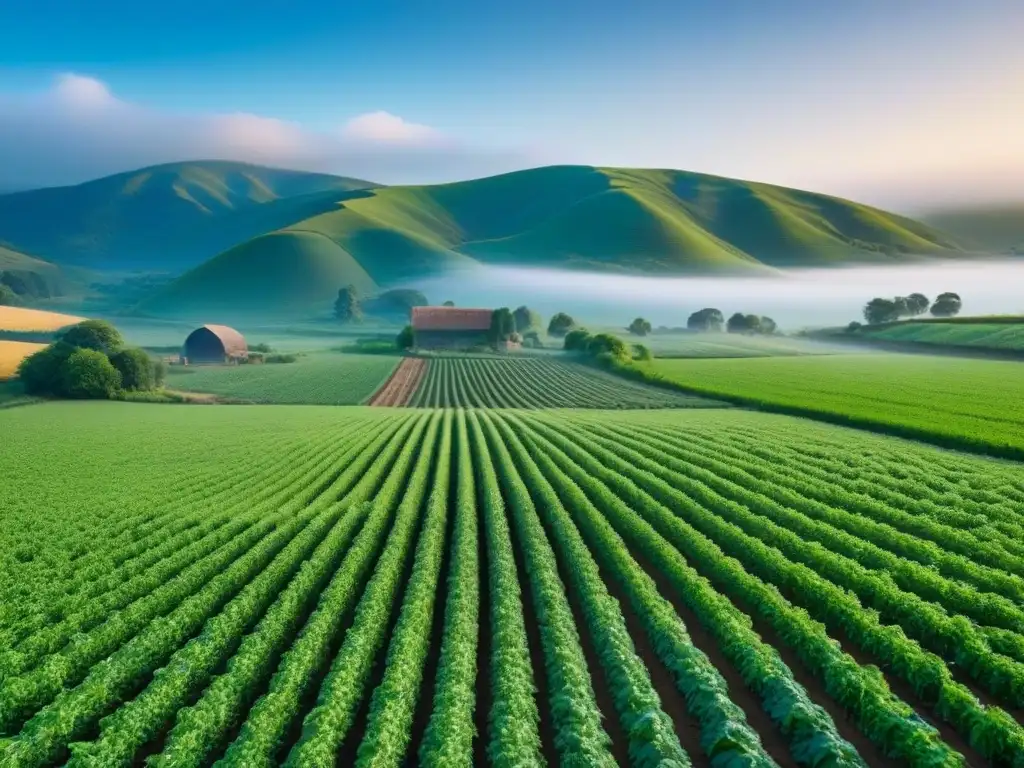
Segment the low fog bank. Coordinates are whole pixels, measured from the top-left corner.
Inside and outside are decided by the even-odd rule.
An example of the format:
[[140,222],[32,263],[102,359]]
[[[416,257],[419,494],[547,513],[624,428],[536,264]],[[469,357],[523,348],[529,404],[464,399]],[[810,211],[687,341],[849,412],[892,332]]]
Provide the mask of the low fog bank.
[[435,304],[449,299],[461,306],[515,306],[526,304],[546,315],[562,310],[589,324],[624,325],[639,314],[656,326],[685,326],[689,314],[704,307],[716,307],[728,316],[736,311],[772,316],[784,331],[845,324],[853,320],[862,320],[861,308],[869,299],[920,292],[932,299],[941,292],[954,291],[963,297],[963,315],[1024,314],[1024,260],[1002,260],[797,270],[766,277],[649,277],[520,268],[483,267],[415,284]]

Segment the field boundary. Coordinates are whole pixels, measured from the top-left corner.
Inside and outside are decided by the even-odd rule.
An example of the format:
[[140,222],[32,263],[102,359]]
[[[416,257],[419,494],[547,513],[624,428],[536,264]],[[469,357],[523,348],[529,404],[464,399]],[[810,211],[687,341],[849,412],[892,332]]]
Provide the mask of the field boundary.
[[374,407],[404,407],[419,387],[426,374],[428,363],[427,359],[416,357],[407,357],[402,359],[384,383],[367,401],[367,405]]
[[[961,344],[935,343],[919,341],[908,341],[871,338],[872,331],[846,337],[839,334],[809,338],[823,339],[850,347],[910,354],[918,354],[979,359],[1006,360],[1024,362],[1024,350],[1017,349]],[[662,356],[667,359],[671,356]]]
[[1024,449],[1009,445],[996,444],[964,437],[941,434],[917,427],[889,423],[867,417],[843,414],[807,406],[789,405],[765,399],[726,393],[713,388],[680,383],[628,364],[616,364],[610,370],[623,377],[697,396],[724,401],[739,406],[761,411],[805,418],[840,426],[850,427],[889,436],[898,437],[926,443],[939,447],[996,458],[1024,461]]

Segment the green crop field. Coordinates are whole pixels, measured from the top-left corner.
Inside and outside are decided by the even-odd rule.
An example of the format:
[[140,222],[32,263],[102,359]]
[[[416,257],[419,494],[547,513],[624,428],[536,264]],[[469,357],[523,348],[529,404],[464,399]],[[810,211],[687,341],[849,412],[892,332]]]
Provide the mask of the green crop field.
[[1020,766],[1024,750],[1024,478],[1019,465],[785,416],[730,410],[608,412],[165,406],[109,403],[54,403],[0,411],[0,476],[5,478],[0,531],[0,766],[464,766],[479,765],[682,766]]
[[694,407],[720,407],[725,404],[628,381],[576,363],[545,359],[453,356],[428,358],[426,374],[406,405],[416,407],[557,408],[596,408],[600,409]]
[[327,353],[315,353],[300,357],[295,363],[229,366],[170,366],[167,384],[168,388],[182,391],[213,394],[226,399],[257,403],[343,405],[359,404],[368,399],[393,371],[399,360],[398,356]]
[[1024,317],[1018,323],[917,323],[911,322],[894,324],[880,329],[867,328],[862,333],[866,340],[878,339],[883,341],[919,343],[954,347],[959,346],[966,347],[1024,351]]
[[1024,459],[1024,367],[1017,362],[908,355],[882,354],[749,359],[745,360],[658,360],[636,366],[641,375],[678,385],[697,394],[734,399],[740,403],[815,417],[996,455]]
[[[722,333],[682,333],[660,334],[655,333],[639,340],[659,358],[734,358],[792,356],[850,353],[849,346],[782,336],[769,337]],[[623,335],[623,339],[628,343],[636,343],[638,338]]]

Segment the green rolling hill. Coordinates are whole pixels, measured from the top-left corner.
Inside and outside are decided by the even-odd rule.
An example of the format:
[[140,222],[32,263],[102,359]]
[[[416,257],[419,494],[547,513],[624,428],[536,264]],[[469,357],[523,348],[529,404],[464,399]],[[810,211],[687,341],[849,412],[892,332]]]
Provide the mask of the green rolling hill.
[[29,300],[41,297],[46,298],[62,295],[73,281],[56,265],[0,245],[0,282],[4,282],[4,274],[8,276],[7,281],[29,291],[29,295],[22,298]]
[[107,177],[75,186],[43,189],[0,195],[0,240],[15,249],[39,255],[55,263],[102,271],[123,270],[180,271],[198,264],[228,248],[256,236],[335,208],[339,199],[377,185],[368,182],[336,176],[270,168],[228,161],[198,161],[161,165]]
[[968,246],[1003,253],[1013,253],[1024,256],[1024,202],[1020,203],[948,210],[926,215],[923,220],[929,224],[950,233]]
[[595,270],[639,274],[749,274],[787,268],[828,266],[853,263],[897,263],[924,258],[965,257],[958,244],[941,232],[919,222],[864,205],[809,192],[673,170],[606,169],[583,166],[553,166],[463,182],[426,186],[400,186],[358,191],[324,212],[243,242],[188,273],[141,305],[140,311],[169,315],[201,308],[267,310],[300,307],[322,310],[341,286],[352,282],[365,291],[444,273],[460,265],[495,264]]

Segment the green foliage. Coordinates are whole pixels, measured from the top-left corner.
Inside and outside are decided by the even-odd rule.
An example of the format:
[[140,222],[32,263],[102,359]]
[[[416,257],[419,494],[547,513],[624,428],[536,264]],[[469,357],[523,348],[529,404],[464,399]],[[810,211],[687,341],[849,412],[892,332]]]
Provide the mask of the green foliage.
[[298,355],[294,354],[280,353],[266,355],[265,363],[272,364],[287,364],[296,362],[298,359]]
[[352,323],[361,321],[363,317],[363,312],[357,289],[353,284],[339,290],[334,306],[334,312],[336,319],[343,323]]
[[856,321],[851,321],[846,328],[846,332],[851,333],[855,333],[861,330],[863,326],[860,322]]
[[894,300],[882,298],[874,298],[867,303],[863,309],[863,315],[867,323],[872,325],[877,324],[891,322],[899,319],[900,308]]
[[81,348],[74,351],[63,365],[61,373],[62,383],[61,394],[71,398],[82,399],[109,399],[115,396],[121,386],[121,375],[104,353],[95,349]]
[[250,353],[260,353],[264,354],[272,352],[273,350],[269,344],[265,343],[258,343],[254,344],[248,344],[248,350]]
[[110,355],[110,362],[119,373],[121,378],[121,387],[127,391],[151,390],[157,386],[157,379],[154,362],[144,350],[136,348],[124,348]]
[[637,343],[631,345],[632,351],[632,359],[639,361],[649,361],[653,359],[653,355],[650,349],[646,345]]
[[514,317],[511,311],[506,307],[502,307],[494,310],[492,314],[491,325],[488,336],[492,343],[497,343],[510,340],[512,336],[516,331],[516,325]]
[[589,356],[596,358],[602,355],[607,355],[619,360],[628,360],[630,357],[629,348],[625,342],[617,336],[606,333],[601,333],[591,336],[586,343],[586,351]]
[[577,326],[572,317],[565,313],[560,312],[551,317],[548,327],[548,335],[553,337],[560,338],[565,336]]
[[587,329],[581,328],[575,328],[567,333],[564,338],[563,348],[567,351],[580,352],[586,351],[591,337],[590,333]]
[[513,313],[516,329],[519,333],[524,334],[530,331],[537,332],[543,329],[543,319],[539,313],[524,305],[517,308]]
[[415,339],[413,329],[411,325],[406,325],[396,337],[395,345],[398,349],[403,351],[412,348],[415,342]]
[[940,317],[947,318],[956,316],[961,311],[962,305],[962,300],[958,294],[950,292],[939,294],[931,308],[931,314],[936,317]]
[[541,339],[538,331],[528,331],[522,335],[523,347],[539,349],[544,347],[543,341]]
[[630,324],[627,329],[631,334],[639,336],[646,336],[651,332],[652,326],[650,322],[640,317],[636,317]]
[[65,378],[64,372],[67,362],[77,349],[66,343],[59,341],[25,358],[18,367],[18,378],[29,395],[54,396],[63,396],[67,393],[64,388]]
[[722,331],[725,323],[725,318],[720,310],[713,308],[705,308],[691,314],[687,321],[687,326],[690,330],[710,332],[718,332]]
[[112,352],[123,346],[123,340],[119,331],[110,323],[104,320],[91,319],[83,321],[67,329],[60,335],[60,339],[72,347],[90,349],[106,353]]
[[[4,504],[0,506],[0,594],[17,596],[0,613],[0,748],[4,765],[237,766],[356,764],[442,766],[568,764],[613,766],[620,753],[640,767],[699,764],[855,768],[886,761],[951,768],[965,764],[962,744],[977,763],[1013,767],[1024,753],[1024,729],[1015,714],[1024,702],[1024,537],[1019,466],[778,414],[736,409],[689,411],[483,410],[478,397],[508,375],[498,369],[453,381],[478,407],[452,412],[381,408],[205,408],[113,403],[59,403],[0,411]],[[552,374],[559,391],[587,391],[596,379],[568,379],[564,368]],[[827,378],[804,370],[808,388]],[[426,731],[411,750],[419,716]]]
[[923,314],[927,311],[930,305],[930,300],[924,294],[918,293],[913,293],[905,298],[910,315],[915,316]]
[[759,334],[763,332],[761,319],[758,315],[749,314],[735,313],[728,319],[726,328],[729,333],[742,334]]
[[442,306],[449,307],[453,307],[455,306],[455,302],[451,300],[445,300],[447,301],[443,302]]

